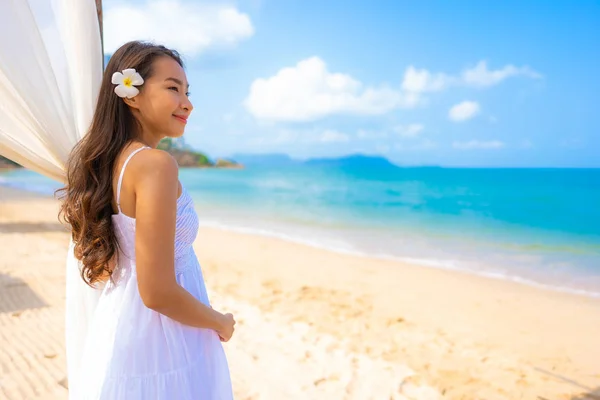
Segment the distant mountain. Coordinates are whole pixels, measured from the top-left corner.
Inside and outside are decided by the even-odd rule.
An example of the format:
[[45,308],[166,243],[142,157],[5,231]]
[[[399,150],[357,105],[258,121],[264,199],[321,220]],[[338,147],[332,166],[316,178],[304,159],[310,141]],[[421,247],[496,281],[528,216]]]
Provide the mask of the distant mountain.
[[357,154],[342,157],[330,158],[319,158],[306,160],[304,163],[308,165],[313,165],[337,167],[373,168],[398,168],[398,165],[394,164],[384,157],[380,156],[373,156]]
[[7,169],[20,168],[22,167],[18,164],[14,162],[9,159],[2,156],[0,156],[0,169]]
[[240,163],[246,166],[262,166],[275,167],[300,164],[301,161],[296,160],[285,154],[273,153],[269,153],[265,154],[236,154],[231,157]]
[[399,166],[391,162],[384,157],[357,154],[340,157],[326,158],[316,158],[304,160],[298,160],[292,158],[286,154],[272,153],[268,154],[236,154],[231,157],[245,166],[255,166],[278,167],[294,165],[305,165],[316,166],[337,167],[364,168],[397,168]]

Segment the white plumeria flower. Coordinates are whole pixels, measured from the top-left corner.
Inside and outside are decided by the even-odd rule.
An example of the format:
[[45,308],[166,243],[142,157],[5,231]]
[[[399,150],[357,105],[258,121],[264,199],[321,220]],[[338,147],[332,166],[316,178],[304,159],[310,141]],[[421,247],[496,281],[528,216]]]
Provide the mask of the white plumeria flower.
[[126,69],[121,72],[115,72],[112,77],[112,83],[117,85],[114,90],[117,95],[122,98],[132,98],[139,94],[139,90],[135,86],[143,85],[144,81],[140,74],[134,69]]

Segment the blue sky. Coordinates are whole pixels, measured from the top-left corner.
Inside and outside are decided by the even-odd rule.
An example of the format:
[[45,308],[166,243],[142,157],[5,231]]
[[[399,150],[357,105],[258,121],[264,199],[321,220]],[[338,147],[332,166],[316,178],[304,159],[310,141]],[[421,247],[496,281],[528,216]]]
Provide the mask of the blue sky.
[[176,0],[104,1],[106,52],[133,38],[154,40],[180,50],[184,54],[195,108],[185,136],[187,143],[215,157],[243,153],[285,153],[297,158],[336,156],[354,153],[381,154],[402,165],[600,167],[600,77],[600,2],[536,1],[521,2],[429,1],[286,1],[248,0],[236,2]]

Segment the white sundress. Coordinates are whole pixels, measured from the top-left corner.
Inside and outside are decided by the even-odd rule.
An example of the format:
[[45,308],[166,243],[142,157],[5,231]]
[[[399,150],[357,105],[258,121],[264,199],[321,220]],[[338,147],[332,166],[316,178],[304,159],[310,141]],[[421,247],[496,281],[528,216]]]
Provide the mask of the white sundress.
[[[117,202],[119,213],[112,216],[113,223],[120,246],[119,262],[112,275],[114,283],[109,280],[104,287],[90,324],[83,348],[82,360],[74,379],[70,383],[70,400],[233,400],[230,375],[226,356],[218,334],[212,330],[186,326],[146,307],[140,296],[136,277],[135,244],[136,220],[122,213],[119,202],[123,174],[130,159],[138,152],[149,147],[142,147],[131,153],[121,169],[117,187]],[[198,232],[198,219],[191,197],[184,188],[177,202],[177,212],[175,242],[175,270],[177,282],[201,302],[210,305],[200,266],[192,246]]]

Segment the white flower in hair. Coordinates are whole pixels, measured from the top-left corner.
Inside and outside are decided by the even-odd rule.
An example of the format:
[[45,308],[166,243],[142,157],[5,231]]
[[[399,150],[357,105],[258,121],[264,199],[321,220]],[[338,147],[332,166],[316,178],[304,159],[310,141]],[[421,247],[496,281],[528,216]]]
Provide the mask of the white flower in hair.
[[121,72],[115,72],[112,77],[112,83],[117,85],[114,90],[117,95],[122,98],[132,98],[139,94],[139,90],[135,86],[143,85],[144,81],[140,74],[134,69],[126,69]]

